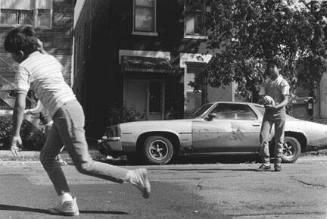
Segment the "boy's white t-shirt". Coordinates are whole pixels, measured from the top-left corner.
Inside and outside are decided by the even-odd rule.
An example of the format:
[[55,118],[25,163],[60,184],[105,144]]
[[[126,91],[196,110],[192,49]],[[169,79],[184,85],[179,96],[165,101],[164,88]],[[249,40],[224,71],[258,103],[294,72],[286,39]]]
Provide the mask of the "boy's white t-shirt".
[[51,55],[41,53],[37,51],[29,55],[29,57],[19,64],[19,68],[16,74],[16,89],[20,92],[28,92],[29,89],[33,90],[43,105],[49,112],[50,116],[53,117],[57,110],[64,104],[69,101],[77,99],[76,98],[71,88],[65,81],[62,74],[62,66],[56,58]]

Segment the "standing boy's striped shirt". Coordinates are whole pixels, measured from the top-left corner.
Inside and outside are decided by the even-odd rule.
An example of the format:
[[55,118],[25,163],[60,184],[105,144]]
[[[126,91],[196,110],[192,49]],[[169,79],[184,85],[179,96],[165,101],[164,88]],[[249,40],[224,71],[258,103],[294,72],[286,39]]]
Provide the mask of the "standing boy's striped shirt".
[[19,64],[19,69],[16,75],[16,83],[18,92],[26,92],[26,94],[29,89],[33,90],[43,105],[49,112],[51,117],[53,117],[56,111],[64,104],[69,101],[76,99],[76,98],[71,88],[65,81],[62,74],[62,66],[56,58],[51,55],[41,53],[37,51],[29,55],[29,57]]

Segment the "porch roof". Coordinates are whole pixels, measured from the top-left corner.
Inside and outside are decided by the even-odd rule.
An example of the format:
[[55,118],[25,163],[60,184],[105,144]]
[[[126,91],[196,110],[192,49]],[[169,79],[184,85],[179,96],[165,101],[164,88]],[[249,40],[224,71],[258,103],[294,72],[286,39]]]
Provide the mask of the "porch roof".
[[168,59],[162,58],[151,57],[131,56],[122,56],[122,69],[123,71],[134,72],[145,72],[166,73],[173,73],[175,72],[173,67],[169,61]]

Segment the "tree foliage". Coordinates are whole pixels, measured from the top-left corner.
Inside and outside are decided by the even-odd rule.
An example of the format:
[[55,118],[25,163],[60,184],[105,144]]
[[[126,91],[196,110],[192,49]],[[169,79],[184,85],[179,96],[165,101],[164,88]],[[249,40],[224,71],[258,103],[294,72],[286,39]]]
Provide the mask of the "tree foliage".
[[[278,61],[282,70],[282,74],[290,81],[293,88],[300,85],[312,91],[320,80],[323,72],[326,70],[327,28],[327,2],[322,2],[297,0],[199,0],[197,2],[204,2],[208,6],[205,12],[207,33],[208,37],[208,49],[215,51],[211,60],[205,72],[205,75],[210,85],[218,87],[228,85],[233,81],[237,82],[239,91],[243,96],[247,96],[250,91],[256,91],[256,85],[261,82],[265,77],[265,64],[270,60],[274,59]],[[193,0],[186,0],[186,4],[194,4]]]

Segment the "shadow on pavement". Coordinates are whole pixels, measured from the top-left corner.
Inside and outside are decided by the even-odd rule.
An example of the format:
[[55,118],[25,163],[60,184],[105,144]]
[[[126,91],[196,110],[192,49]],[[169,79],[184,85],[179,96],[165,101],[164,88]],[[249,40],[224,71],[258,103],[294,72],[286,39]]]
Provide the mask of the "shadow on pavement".
[[[243,169],[239,169],[223,168],[213,168],[197,169],[188,169],[190,168],[184,169],[175,169],[169,168],[169,171],[183,172],[183,171],[187,172],[191,171],[195,171],[199,173],[216,173],[216,171],[230,171],[243,172],[241,171],[248,172],[258,172],[258,169],[249,169],[251,168]],[[153,168],[150,169],[153,170]]]
[[128,215],[128,213],[127,212],[117,211],[98,211],[86,210],[88,211],[84,210],[80,210],[80,213],[85,214],[106,214],[121,215]]
[[[0,211],[3,210],[13,211],[32,212],[38,213],[47,214],[51,215],[48,210],[44,209],[33,208],[27,207],[10,205],[0,204]],[[128,213],[127,212],[119,211],[100,211],[84,210],[80,210],[80,213],[87,214],[103,214],[122,215],[128,215]]]
[[50,213],[47,210],[43,209],[34,208],[19,206],[10,205],[0,204],[0,210],[18,211],[33,212],[48,214]]
[[[195,155],[197,156],[194,155],[190,156],[179,156],[174,159],[170,164],[203,164],[211,164],[222,163],[227,164],[248,163],[256,163],[260,162],[259,156],[257,155]],[[98,160],[98,161],[115,165],[135,165],[144,164],[144,162],[134,163],[136,162],[129,162],[125,156],[120,156],[122,157],[111,159],[102,159]]]

